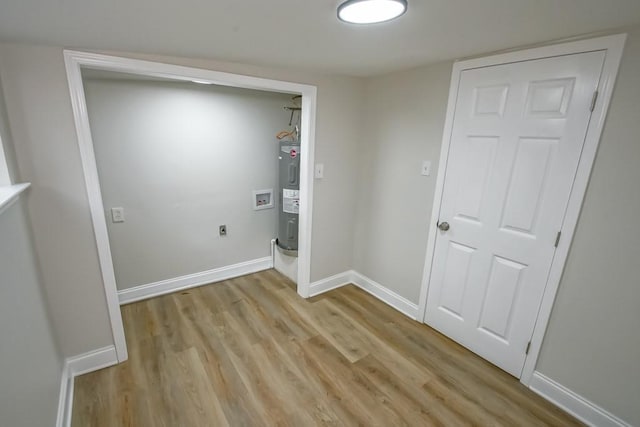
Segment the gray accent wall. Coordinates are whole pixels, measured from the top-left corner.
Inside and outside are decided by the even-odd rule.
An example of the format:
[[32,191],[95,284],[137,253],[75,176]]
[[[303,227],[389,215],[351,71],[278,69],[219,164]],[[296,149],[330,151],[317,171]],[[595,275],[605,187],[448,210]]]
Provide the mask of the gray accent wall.
[[[278,207],[254,211],[252,203],[252,190],[272,189],[277,198],[278,132],[288,128],[290,113],[282,108],[289,105],[293,95],[185,82],[85,79],[84,86],[117,285],[118,289],[124,289],[270,256],[270,240],[276,237]],[[110,211],[111,207],[123,207],[125,222],[113,223]],[[227,236],[219,236],[218,225],[227,225]]]

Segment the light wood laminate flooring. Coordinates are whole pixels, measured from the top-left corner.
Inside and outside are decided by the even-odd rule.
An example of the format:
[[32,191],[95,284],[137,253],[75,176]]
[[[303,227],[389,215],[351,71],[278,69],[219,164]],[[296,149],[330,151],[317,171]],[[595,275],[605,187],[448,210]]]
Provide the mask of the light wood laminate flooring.
[[122,306],[129,356],[129,360],[124,363],[76,378],[72,422],[74,427],[161,426],[309,426],[324,425],[347,426],[461,426],[466,425],[499,426],[580,425],[577,421],[530,391],[512,377],[425,325],[411,320],[353,285],[334,290],[309,300],[298,297],[292,282],[273,270],[263,272]]

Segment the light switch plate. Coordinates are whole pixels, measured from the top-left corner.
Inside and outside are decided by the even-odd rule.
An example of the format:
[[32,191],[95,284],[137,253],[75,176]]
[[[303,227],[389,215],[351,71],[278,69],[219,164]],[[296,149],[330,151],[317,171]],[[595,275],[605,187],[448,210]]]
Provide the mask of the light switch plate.
[[421,175],[426,176],[430,176],[431,170],[431,161],[425,160],[422,162]]
[[111,212],[112,220],[113,223],[120,223],[125,221],[124,214],[124,208],[120,207],[113,207],[115,208],[111,208]]
[[314,177],[317,179],[322,179],[324,176],[324,165],[322,164],[316,164],[315,166],[314,173]]

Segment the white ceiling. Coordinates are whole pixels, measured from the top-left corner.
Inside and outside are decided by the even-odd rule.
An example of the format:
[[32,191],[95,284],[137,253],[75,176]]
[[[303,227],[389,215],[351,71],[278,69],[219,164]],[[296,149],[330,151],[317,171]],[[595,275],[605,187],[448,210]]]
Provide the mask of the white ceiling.
[[430,63],[608,29],[640,22],[640,0],[409,0],[409,11],[396,21],[368,26],[353,26],[337,21],[336,10],[339,0],[0,0],[0,40],[49,44],[75,48],[89,48],[209,58],[262,65],[289,66],[343,74],[372,75]]

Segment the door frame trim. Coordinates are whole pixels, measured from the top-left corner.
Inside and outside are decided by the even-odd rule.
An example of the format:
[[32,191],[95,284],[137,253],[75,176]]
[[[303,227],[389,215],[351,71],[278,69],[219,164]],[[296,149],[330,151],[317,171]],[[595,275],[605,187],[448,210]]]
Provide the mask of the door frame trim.
[[435,250],[435,246],[445,178],[459,86],[462,71],[472,69],[595,51],[606,51],[605,58],[598,87],[599,95],[588,126],[584,144],[569,199],[562,226],[562,238],[555,252],[531,339],[531,345],[519,381],[527,386],[531,382],[566,261],[577,224],[607,114],[623,52],[626,34],[618,34],[590,39],[569,42],[460,61],[454,63],[453,67],[436,184],[419,300],[418,320],[425,322],[426,305]]
[[301,152],[298,272],[298,294],[305,298],[309,297],[310,276],[314,158],[317,87],[310,85],[178,65],[72,50],[64,50],[64,57],[78,142],[96,243],[109,316],[118,362],[126,361],[128,356],[122,319],[120,308],[103,204],[81,72],[81,67],[179,80],[184,81],[203,80],[217,85],[302,95],[301,129],[301,143],[304,148]]

